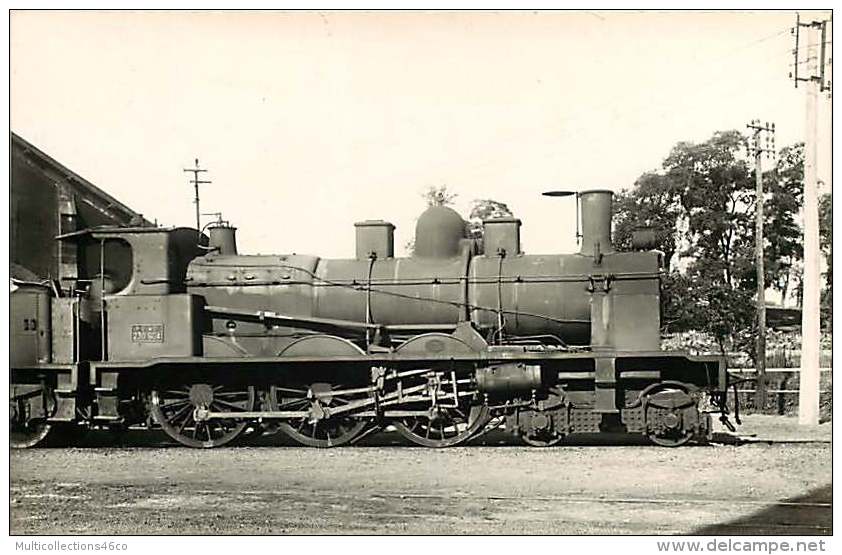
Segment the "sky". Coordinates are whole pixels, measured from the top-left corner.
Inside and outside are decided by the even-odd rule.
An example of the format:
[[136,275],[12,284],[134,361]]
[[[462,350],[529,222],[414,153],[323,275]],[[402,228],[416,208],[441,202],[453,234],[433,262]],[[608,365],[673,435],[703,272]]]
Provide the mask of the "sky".
[[[539,196],[544,190],[630,187],[643,172],[657,170],[677,141],[703,142],[718,130],[740,129],[755,118],[776,123],[778,147],[804,140],[804,96],[788,77],[792,62],[794,12],[188,12],[11,12],[10,72],[11,130],[150,219],[164,225],[194,226],[193,190],[183,170],[197,157],[213,183],[201,188],[202,212],[220,212],[237,227],[241,253],[307,253],[330,257],[354,256],[354,221],[383,218],[395,224],[398,254],[414,232],[415,220],[425,206],[421,195],[427,187],[445,185],[457,195],[455,208],[467,217],[473,199],[504,201],[523,222],[522,241],[526,253],[554,253],[575,251],[573,201]],[[830,101],[822,97],[820,113],[820,177],[829,183]]]

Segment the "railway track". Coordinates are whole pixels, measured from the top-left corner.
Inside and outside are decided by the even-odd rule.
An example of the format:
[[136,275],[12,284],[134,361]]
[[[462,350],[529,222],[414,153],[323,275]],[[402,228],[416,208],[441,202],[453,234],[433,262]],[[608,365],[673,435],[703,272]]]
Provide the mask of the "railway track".
[[[131,447],[162,448],[179,446],[165,437],[158,431],[140,427],[129,429],[125,434],[111,437],[108,432],[93,432],[74,447],[90,449],[101,449]],[[830,445],[833,441],[829,438],[801,437],[770,437],[716,433],[707,446],[774,445]],[[615,445],[651,447],[650,443],[640,436],[629,434],[577,434],[560,443],[556,448],[608,445]],[[392,430],[372,429],[346,447],[415,447],[401,439]],[[487,429],[467,443],[465,447],[500,446],[523,446],[518,438],[506,433],[502,426]],[[278,436],[267,435],[261,438],[247,439],[232,446],[232,448],[259,447],[271,447],[294,448],[299,447],[277,439]]]

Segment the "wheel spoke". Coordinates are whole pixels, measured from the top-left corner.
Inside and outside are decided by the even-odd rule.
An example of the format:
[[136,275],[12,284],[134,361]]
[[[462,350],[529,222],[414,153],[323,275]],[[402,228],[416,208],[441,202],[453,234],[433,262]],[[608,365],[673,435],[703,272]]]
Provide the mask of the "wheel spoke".
[[180,425],[178,429],[178,433],[181,434],[183,433],[187,425],[187,424],[191,419],[191,415],[188,411],[188,413]]
[[230,392],[214,393],[213,396],[216,399],[222,399],[235,400],[240,399],[244,402],[247,402],[249,398],[248,392],[243,392],[239,391],[237,392]]
[[275,385],[274,389],[279,392],[293,393],[306,398],[307,390],[302,390],[284,387],[276,386]]
[[220,399],[214,399],[211,405],[214,405],[236,409],[236,410],[241,412],[245,411],[245,407]]
[[189,397],[189,391],[181,390],[168,390],[161,392],[165,395],[171,397],[173,396],[186,398]]
[[170,423],[174,423],[183,415],[189,415],[193,406],[188,405],[172,414],[172,415],[166,419]]
[[277,408],[303,406],[308,404],[308,401],[305,399],[284,399],[282,402],[278,403]]
[[168,403],[162,404],[161,407],[164,410],[173,408],[179,406],[184,405],[190,402],[188,399],[183,399],[181,400],[173,401]]

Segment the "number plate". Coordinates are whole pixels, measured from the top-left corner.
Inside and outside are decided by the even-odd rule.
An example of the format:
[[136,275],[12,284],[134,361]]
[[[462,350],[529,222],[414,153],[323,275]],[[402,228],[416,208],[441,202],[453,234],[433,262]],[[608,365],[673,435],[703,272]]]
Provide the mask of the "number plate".
[[164,343],[164,324],[157,324],[155,325],[131,325],[131,341],[137,343]]

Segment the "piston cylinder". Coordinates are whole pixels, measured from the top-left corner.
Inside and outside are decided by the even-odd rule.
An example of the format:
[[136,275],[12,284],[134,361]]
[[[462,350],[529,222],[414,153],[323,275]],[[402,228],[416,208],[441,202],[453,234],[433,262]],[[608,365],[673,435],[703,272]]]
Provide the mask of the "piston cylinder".
[[541,367],[537,365],[515,364],[506,364],[504,365],[477,369],[476,379],[478,390],[484,393],[501,394],[513,394],[525,392],[540,388],[542,383],[541,374]]

